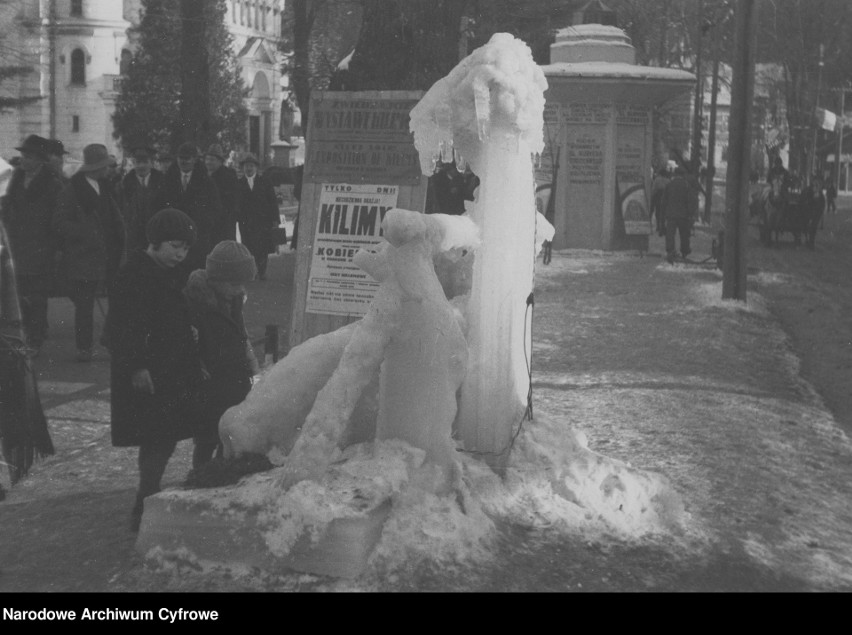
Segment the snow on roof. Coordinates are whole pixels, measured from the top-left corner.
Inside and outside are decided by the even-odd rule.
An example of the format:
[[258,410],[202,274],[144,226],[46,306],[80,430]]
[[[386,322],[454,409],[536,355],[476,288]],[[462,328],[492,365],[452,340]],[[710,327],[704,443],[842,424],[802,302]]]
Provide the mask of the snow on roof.
[[558,30],[556,34],[556,42],[567,39],[590,39],[601,38],[609,40],[614,38],[621,39],[628,38],[623,30],[614,26],[598,24],[581,24],[571,26]]
[[622,63],[606,62],[585,62],[581,63],[555,63],[541,67],[546,76],[559,77],[583,77],[610,78],[614,79],[623,78],[650,80],[685,82],[694,82],[696,78],[689,72],[677,69],[645,66]]

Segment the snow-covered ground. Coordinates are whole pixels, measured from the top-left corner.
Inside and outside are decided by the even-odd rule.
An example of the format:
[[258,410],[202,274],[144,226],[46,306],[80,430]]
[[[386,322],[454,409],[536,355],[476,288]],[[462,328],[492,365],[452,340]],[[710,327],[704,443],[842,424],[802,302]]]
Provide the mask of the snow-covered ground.
[[[425,566],[431,584],[458,589],[490,588],[505,569],[505,558],[527,554],[530,570],[517,572],[528,590],[565,590],[542,573],[556,566],[550,557],[557,545],[614,545],[622,549],[654,549],[672,559],[672,566],[699,567],[724,557],[765,580],[754,584],[786,584],[797,589],[852,589],[852,513],[850,509],[852,445],[810,385],[803,381],[789,342],[757,293],[750,293],[748,304],[721,300],[721,276],[715,269],[670,265],[654,257],[567,250],[555,254],[549,267],[537,262],[533,368],[535,420],[526,422],[515,444],[506,477],[500,480],[476,457],[462,456],[463,484],[452,498],[413,488],[398,488],[391,516],[365,572],[356,580],[336,580],[308,575],[247,572],[240,583],[265,589],[380,590],[416,587]],[[634,467],[624,481],[658,473],[677,493],[661,505],[669,514],[628,517],[627,506],[607,516],[601,502],[573,496],[552,474],[585,440],[593,453]],[[382,453],[392,465],[401,466],[408,449],[390,444]],[[404,483],[408,473],[386,469],[387,482]],[[178,586],[190,583],[185,573],[171,580]],[[611,556],[600,558],[605,567],[617,564]],[[219,574],[208,569],[208,582]],[[579,473],[592,474],[586,463]]]

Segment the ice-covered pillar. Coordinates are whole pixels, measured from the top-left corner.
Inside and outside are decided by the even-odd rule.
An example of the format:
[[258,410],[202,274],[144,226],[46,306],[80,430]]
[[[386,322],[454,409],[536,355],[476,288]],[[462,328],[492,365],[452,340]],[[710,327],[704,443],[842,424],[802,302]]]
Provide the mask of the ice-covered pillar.
[[424,174],[432,174],[436,153],[469,164],[481,183],[471,216],[480,228],[481,245],[476,252],[471,293],[467,307],[468,371],[462,387],[457,427],[467,449],[478,453],[498,471],[505,464],[512,435],[524,415],[529,387],[530,325],[525,323],[528,297],[532,289],[535,248],[536,213],[534,204],[533,155],[542,151],[544,95],[547,85],[543,72],[534,62],[529,47],[509,34],[495,34],[488,43],[463,60],[449,75],[435,84],[411,112],[411,123]]

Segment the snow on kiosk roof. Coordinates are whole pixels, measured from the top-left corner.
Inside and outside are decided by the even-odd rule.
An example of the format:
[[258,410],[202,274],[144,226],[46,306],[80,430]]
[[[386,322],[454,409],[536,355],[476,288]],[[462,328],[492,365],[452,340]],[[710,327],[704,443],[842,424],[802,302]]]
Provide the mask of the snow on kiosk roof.
[[[695,75],[682,70],[639,65],[635,64],[635,50],[625,32],[614,26],[595,24],[580,24],[560,30],[551,49],[551,64],[541,67],[550,84],[549,94],[561,92],[563,86],[570,85],[573,91],[587,91],[591,85],[595,86],[593,96],[603,101],[628,101],[634,103],[654,104],[664,102],[682,92],[696,81]],[[635,91],[637,85],[648,86],[651,90]]]

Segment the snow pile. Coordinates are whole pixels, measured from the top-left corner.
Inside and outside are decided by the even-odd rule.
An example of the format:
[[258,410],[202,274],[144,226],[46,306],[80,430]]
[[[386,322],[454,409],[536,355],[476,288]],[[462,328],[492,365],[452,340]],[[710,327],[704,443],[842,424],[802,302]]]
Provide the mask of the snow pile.
[[488,42],[459,63],[448,75],[435,83],[411,112],[411,128],[420,157],[423,174],[433,174],[436,156],[441,153],[445,162],[453,158],[453,149],[471,165],[472,170],[482,178],[482,161],[486,155],[482,142],[493,137],[516,150],[525,146],[531,153],[540,153],[543,148],[543,126],[544,92],[547,88],[547,82],[541,68],[534,63],[529,46],[507,33],[496,33]]

